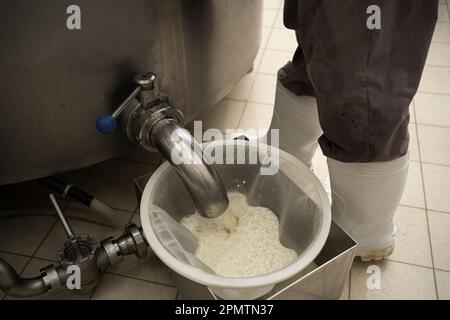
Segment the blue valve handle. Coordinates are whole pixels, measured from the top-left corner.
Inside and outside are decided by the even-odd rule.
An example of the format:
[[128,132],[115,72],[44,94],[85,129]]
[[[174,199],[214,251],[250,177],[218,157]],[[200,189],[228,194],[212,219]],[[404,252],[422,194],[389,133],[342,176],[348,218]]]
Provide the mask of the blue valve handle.
[[97,117],[96,122],[96,127],[99,132],[106,135],[111,133],[115,131],[117,124],[116,118],[120,116],[120,115],[125,109],[131,100],[135,98],[141,91],[141,87],[137,87],[121,104],[112,114],[105,114]]
[[115,118],[111,115],[109,114],[105,114],[98,117],[97,116],[96,123],[96,130],[105,135],[114,132],[117,126],[117,122]]

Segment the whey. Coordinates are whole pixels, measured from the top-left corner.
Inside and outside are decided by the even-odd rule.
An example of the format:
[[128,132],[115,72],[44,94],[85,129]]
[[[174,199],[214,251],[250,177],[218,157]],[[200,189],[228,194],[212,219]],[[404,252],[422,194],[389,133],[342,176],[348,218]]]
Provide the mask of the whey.
[[199,244],[194,255],[219,275],[229,277],[251,277],[266,274],[282,268],[293,262],[298,256],[294,250],[284,247],[279,241],[279,223],[278,218],[273,212],[266,208],[249,206],[245,195],[232,191],[228,195],[230,204],[228,209],[218,218],[211,219],[205,218],[197,214],[189,215],[180,222],[199,239]]

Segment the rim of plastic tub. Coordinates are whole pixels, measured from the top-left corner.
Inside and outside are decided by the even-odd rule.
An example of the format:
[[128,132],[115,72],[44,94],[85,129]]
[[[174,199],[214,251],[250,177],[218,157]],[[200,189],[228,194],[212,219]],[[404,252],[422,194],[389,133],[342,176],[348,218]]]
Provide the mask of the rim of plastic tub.
[[[289,160],[311,180],[320,198],[323,210],[322,224],[314,240],[301,255],[301,258],[289,265],[283,268],[270,273],[258,276],[242,278],[236,277],[226,277],[208,273],[196,267],[181,262],[172,255],[161,243],[154,232],[151,224],[149,211],[150,207],[150,194],[153,188],[152,187],[161,176],[171,169],[171,165],[167,162],[161,165],[148,181],[144,190],[140,206],[141,218],[142,227],[147,240],[154,253],[170,268],[182,276],[201,284],[214,287],[235,288],[251,288],[265,286],[278,283],[290,278],[305,269],[318,255],[324,246],[327,239],[331,225],[331,210],[325,190],[316,176],[299,160],[293,156],[283,151],[278,149],[281,155]],[[246,145],[245,141],[221,140],[209,143],[203,146],[208,148],[223,145]],[[274,149],[271,145],[266,147]]]

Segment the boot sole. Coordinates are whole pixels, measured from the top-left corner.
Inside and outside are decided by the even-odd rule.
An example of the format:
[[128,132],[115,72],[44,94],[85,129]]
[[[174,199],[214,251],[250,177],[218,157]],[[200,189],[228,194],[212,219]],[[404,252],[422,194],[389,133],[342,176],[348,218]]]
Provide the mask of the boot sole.
[[359,252],[357,252],[356,256],[359,256],[362,262],[379,261],[389,256],[393,253],[395,247],[395,243],[393,243],[387,247],[381,249],[369,250],[363,250]]

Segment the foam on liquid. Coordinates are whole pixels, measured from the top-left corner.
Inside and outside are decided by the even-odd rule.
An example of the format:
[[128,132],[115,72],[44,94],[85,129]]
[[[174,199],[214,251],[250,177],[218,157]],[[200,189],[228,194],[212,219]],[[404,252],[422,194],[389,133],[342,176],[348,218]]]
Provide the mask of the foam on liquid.
[[234,192],[228,194],[230,206],[220,217],[212,219],[204,218],[197,214],[189,215],[180,222],[198,238],[199,244],[194,255],[219,275],[230,277],[251,277],[269,273],[285,267],[294,261],[298,256],[294,250],[284,247],[279,241],[279,221],[277,216],[268,208],[248,206],[245,195]]

